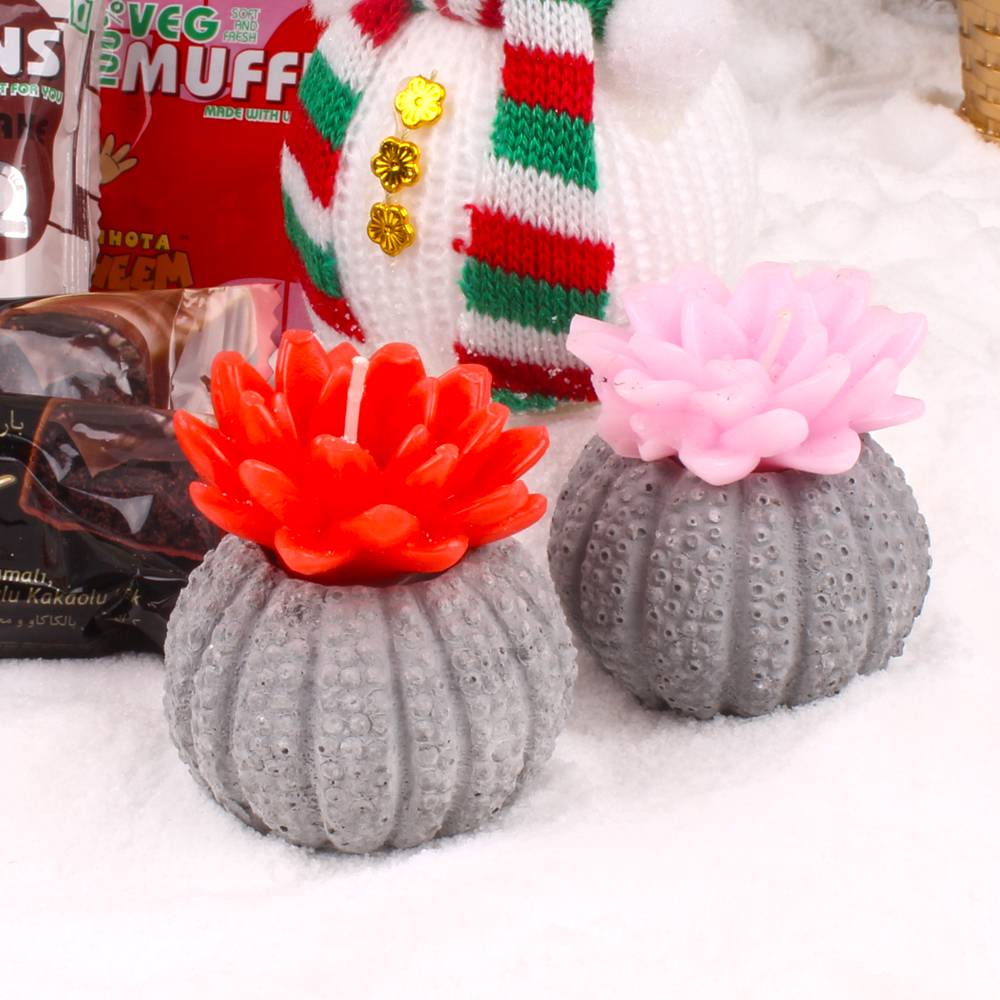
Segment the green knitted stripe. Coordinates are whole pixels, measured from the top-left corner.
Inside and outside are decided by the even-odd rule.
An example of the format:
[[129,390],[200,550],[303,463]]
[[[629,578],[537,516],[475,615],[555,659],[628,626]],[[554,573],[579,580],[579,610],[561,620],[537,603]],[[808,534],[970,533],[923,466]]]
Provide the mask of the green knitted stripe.
[[603,41],[606,20],[615,0],[580,0],[583,6],[589,10],[595,40]]
[[332,254],[325,251],[312,242],[296,215],[291,199],[283,192],[285,227],[289,239],[297,251],[309,277],[315,287],[331,298],[340,299],[342,294],[336,260]]
[[329,142],[333,150],[339,149],[343,143],[348,125],[360,99],[360,94],[355,93],[337,77],[318,49],[313,53],[307,70],[300,83],[298,95],[301,103],[318,130]]
[[498,156],[553,175],[592,191],[597,190],[597,171],[593,124],[567,114],[509,100],[501,93],[498,103],[492,138],[494,151]]
[[537,412],[555,409],[563,400],[553,396],[515,392],[501,388],[493,388],[492,393],[492,400],[505,406],[512,412]]
[[609,296],[607,292],[585,292],[495,268],[470,257],[465,264],[460,284],[469,308],[474,311],[498,319],[506,319],[534,329],[560,333],[568,332],[573,315],[581,314],[598,318],[603,317]]

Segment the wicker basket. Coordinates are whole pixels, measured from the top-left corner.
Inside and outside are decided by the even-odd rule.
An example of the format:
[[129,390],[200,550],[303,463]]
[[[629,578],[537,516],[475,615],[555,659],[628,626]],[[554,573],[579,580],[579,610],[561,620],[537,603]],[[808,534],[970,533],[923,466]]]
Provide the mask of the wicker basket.
[[1000,0],[957,0],[965,98],[960,113],[981,131],[987,139],[1000,142]]

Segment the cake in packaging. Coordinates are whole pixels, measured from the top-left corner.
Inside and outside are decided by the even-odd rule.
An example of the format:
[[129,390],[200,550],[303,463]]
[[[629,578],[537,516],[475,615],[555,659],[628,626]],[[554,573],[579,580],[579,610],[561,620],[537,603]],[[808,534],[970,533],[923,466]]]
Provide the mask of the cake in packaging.
[[179,408],[207,416],[213,411],[207,383],[212,359],[219,350],[238,350],[267,377],[279,329],[280,290],[272,283],[215,288],[60,296],[12,304],[0,310],[0,656],[85,656],[123,649],[160,649],[168,616],[189,572],[218,541],[221,533],[194,508],[187,493],[194,474],[173,433],[172,413]]

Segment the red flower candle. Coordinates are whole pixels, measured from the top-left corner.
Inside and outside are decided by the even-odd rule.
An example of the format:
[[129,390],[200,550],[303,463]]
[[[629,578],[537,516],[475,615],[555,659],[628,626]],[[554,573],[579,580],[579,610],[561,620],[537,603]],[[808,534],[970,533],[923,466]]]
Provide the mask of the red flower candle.
[[406,573],[438,573],[451,567],[472,547],[502,539],[535,523],[545,513],[545,497],[530,493],[519,477],[536,463],[548,446],[548,433],[542,426],[504,430],[509,409],[490,400],[491,378],[486,367],[462,363],[439,377],[427,376],[416,348],[399,342],[384,346],[370,358],[358,406],[364,362],[349,343],[327,352],[308,331],[287,331],[281,340],[274,389],[236,352],[221,352],[213,362],[211,384],[217,429],[182,411],[174,419],[178,440],[203,482],[191,484],[193,503],[220,528],[273,550],[287,572],[323,583],[367,583]]

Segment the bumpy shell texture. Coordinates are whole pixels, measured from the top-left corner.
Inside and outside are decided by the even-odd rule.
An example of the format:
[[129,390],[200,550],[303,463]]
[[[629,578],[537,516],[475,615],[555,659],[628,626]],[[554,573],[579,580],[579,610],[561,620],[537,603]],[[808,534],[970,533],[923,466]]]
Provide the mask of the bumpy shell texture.
[[475,550],[448,573],[417,583],[383,588],[320,585],[290,578],[270,563],[259,546],[229,535],[193,574],[170,621],[166,646],[165,706],[173,740],[194,775],[223,806],[260,831],[273,830],[294,844],[357,853],[416,846],[434,837],[472,830],[501,808],[547,758],[566,719],[576,668],[570,633],[551,587],[519,544],[510,539]]
[[790,468],[826,475],[850,470],[860,456],[860,434],[915,419],[923,413],[922,401],[895,394],[901,371],[913,358],[927,335],[926,317],[868,305],[871,280],[863,271],[822,268],[797,279],[788,264],[762,263],[748,269],[732,292],[708,270],[694,264],[678,268],[670,283],[651,282],[628,289],[621,298],[631,326],[625,330],[582,315],[574,318],[566,347],[593,368],[595,391],[603,405],[597,431],[620,455],[652,461],[671,456],[710,484],[725,485],[756,471]]
[[599,438],[592,439],[573,469],[555,510],[548,547],[552,576],[578,639],[645,704],[707,719],[719,713],[755,716],[836,693],[854,676],[878,670],[899,653],[928,591],[930,562],[927,526],[901,473],[889,456],[866,435],[858,464],[845,474],[826,476],[790,471],[755,473],[730,486],[712,487],[671,459],[649,462],[621,457]]

